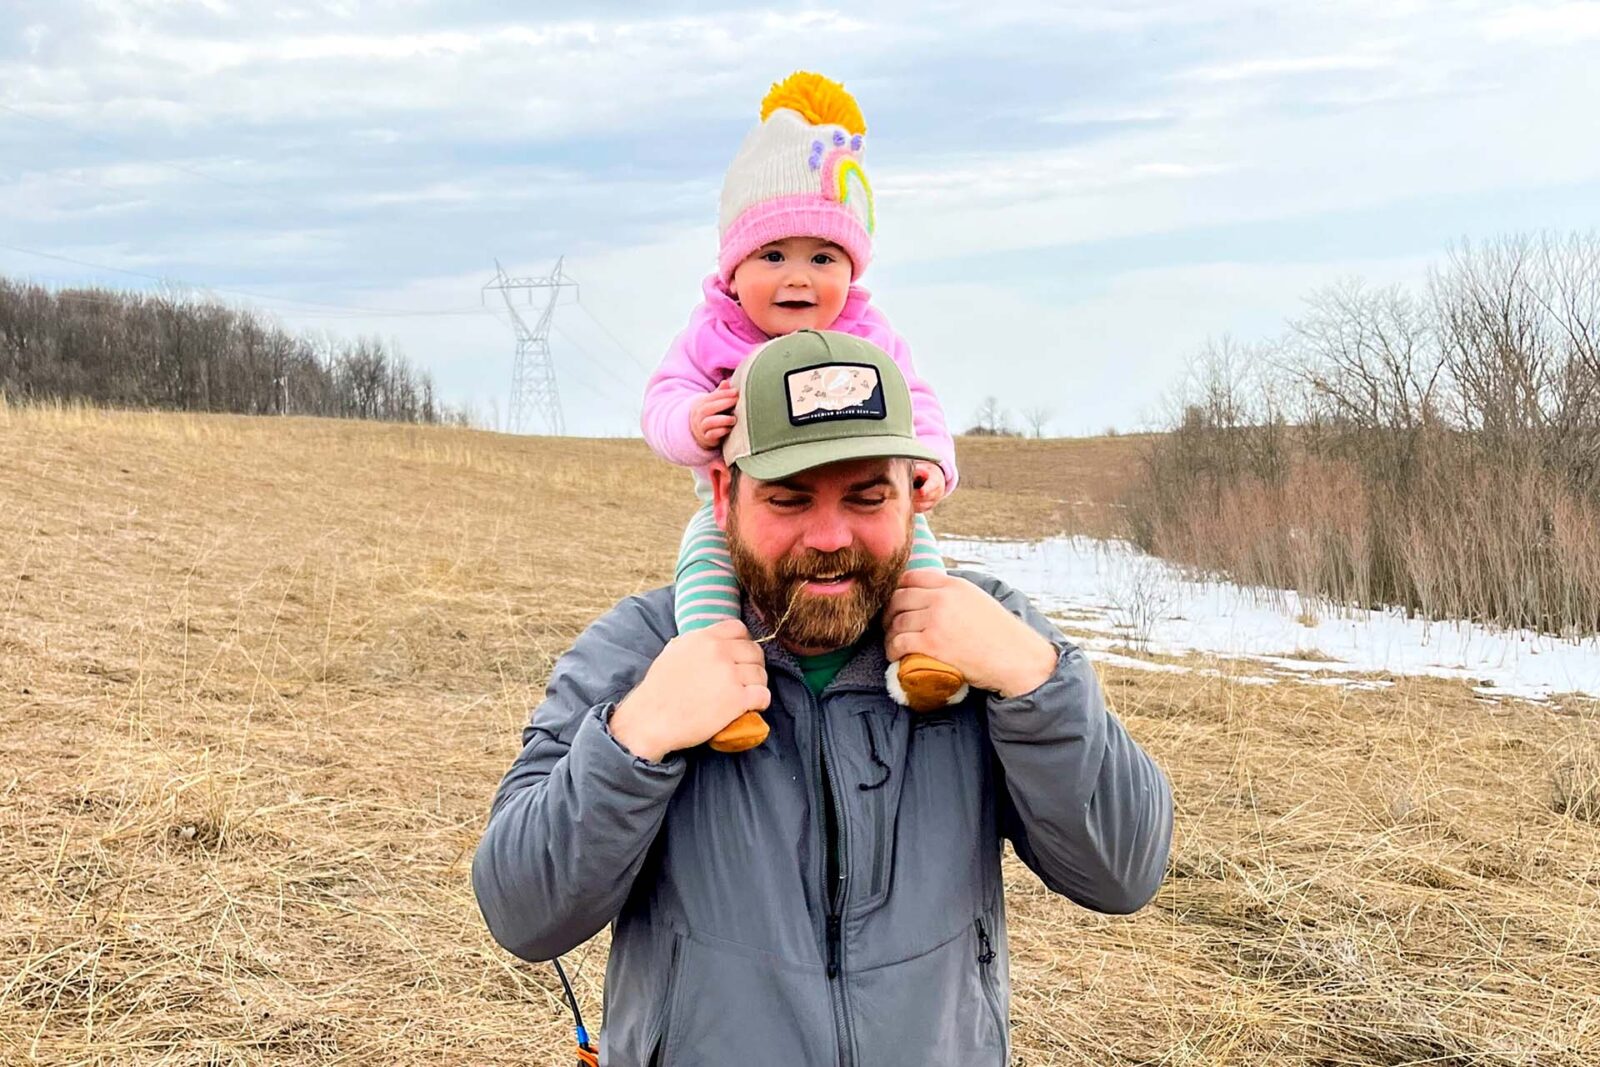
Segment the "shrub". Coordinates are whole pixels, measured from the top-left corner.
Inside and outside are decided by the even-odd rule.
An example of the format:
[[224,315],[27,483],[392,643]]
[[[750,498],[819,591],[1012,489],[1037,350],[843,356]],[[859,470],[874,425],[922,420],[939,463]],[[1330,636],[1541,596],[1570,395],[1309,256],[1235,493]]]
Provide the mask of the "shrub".
[[1358,606],[1401,605],[1433,618],[1466,618],[1569,635],[1600,633],[1600,340],[1600,239],[1510,238],[1480,251],[1461,249],[1432,277],[1426,298],[1348,283],[1315,294],[1287,337],[1269,345],[1212,344],[1201,354],[1170,432],[1149,446],[1142,479],[1129,499],[1132,535],[1146,549],[1238,578]]

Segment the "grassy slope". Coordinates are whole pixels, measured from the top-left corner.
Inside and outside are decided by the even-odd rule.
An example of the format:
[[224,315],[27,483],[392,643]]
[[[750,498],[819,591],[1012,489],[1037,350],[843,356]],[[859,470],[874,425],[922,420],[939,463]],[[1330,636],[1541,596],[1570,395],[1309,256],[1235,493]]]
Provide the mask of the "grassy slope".
[[1138,473],[1143,435],[1084,439],[1024,439],[962,438],[960,444],[961,483],[954,495],[935,512],[936,529],[956,533],[989,536],[1036,537],[1068,530],[1099,536],[1119,536],[1122,532],[1122,496]]
[[[540,441],[469,432],[304,421],[0,410],[0,1042],[0,1062],[365,1063],[563,1062],[566,1025],[548,969],[519,964],[488,942],[471,899],[466,872],[488,799],[553,660],[588,619],[622,595],[663,582],[691,499],[685,479],[630,442]],[[1579,711],[1491,708],[1443,682],[1407,682],[1381,695],[1290,685],[1267,691],[1222,679],[1113,670],[1104,673],[1118,713],[1173,774],[1181,813],[1172,876],[1153,906],[1134,918],[1095,917],[1045,893],[1014,861],[1009,868],[1018,1060],[1023,1063],[1330,1064],[1593,1062],[1599,1054],[1596,828],[1549,808],[1551,776],[1570,752],[1592,751],[1592,721]],[[964,485],[935,523],[947,532],[1033,534],[1070,522],[1106,530],[1131,452],[1118,442],[963,442]],[[604,941],[583,953],[582,993],[595,1013]]]

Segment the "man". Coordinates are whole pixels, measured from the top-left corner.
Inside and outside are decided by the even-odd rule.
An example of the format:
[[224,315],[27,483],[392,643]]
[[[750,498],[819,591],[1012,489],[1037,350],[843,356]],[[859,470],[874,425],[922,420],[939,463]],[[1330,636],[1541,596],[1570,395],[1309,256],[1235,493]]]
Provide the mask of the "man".
[[[514,954],[538,961],[566,952],[613,923],[601,1062],[616,1067],[714,1063],[777,1065],[1006,1064],[1009,1053],[1009,977],[1001,871],[1002,838],[1051,889],[1099,912],[1134,912],[1156,892],[1171,844],[1171,795],[1165,777],[1108,711],[1090,664],[1021,596],[988,576],[902,570],[910,542],[910,459],[927,456],[913,436],[908,388],[884,352],[844,334],[801,332],[765,345],[737,373],[739,422],[714,481],[714,504],[747,599],[745,618],[676,637],[669,588],[630,598],[590,626],[554,669],[547,696],[523,734],[525,747],[499,788],[473,867],[474,888],[491,933]],[[964,672],[972,689],[959,706],[921,715],[893,702],[884,689],[887,655],[925,653]],[[871,394],[839,404],[831,417],[795,419],[787,376],[820,367],[872,379]],[[729,756],[702,744],[748,709],[764,709],[772,733],[761,747]]]

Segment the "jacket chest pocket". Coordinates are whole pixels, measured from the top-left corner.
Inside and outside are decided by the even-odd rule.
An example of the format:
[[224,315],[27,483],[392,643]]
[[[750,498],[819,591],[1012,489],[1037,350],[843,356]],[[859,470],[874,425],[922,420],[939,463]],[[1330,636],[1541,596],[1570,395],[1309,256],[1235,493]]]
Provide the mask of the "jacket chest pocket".
[[[852,814],[849,843],[851,873],[850,910],[861,914],[878,908],[890,897],[897,881],[907,879],[920,888],[929,879],[948,883],[951,862],[959,862],[981,833],[984,806],[981,798],[985,753],[976,733],[983,727],[970,704],[925,716],[897,707],[891,715],[878,711],[861,712],[835,728],[855,732],[846,742],[860,756],[852,760],[852,779],[839,783]],[[910,853],[900,856],[901,841],[906,842]]]
[[861,731],[868,756],[867,767],[849,802],[856,812],[851,845],[861,859],[852,865],[861,883],[858,891],[851,894],[851,909],[863,912],[878,908],[887,897],[891,887],[906,742],[901,718],[868,713],[856,716],[851,728]]
[[901,772],[893,832],[907,847],[894,857],[893,880],[907,881],[933,914],[972,914],[986,905],[997,878],[999,838],[993,815],[992,780],[982,709],[966,703],[921,725],[913,717]]

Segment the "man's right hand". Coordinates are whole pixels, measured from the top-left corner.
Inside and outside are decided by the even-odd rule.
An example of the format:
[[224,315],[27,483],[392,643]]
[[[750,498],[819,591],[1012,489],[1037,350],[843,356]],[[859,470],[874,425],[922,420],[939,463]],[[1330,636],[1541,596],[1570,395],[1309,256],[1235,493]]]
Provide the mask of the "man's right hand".
[[671,639],[652,663],[642,681],[615,707],[610,723],[612,736],[636,756],[658,763],[669,753],[705,743],[745,711],[766,709],[770,703],[764,654],[740,620],[730,619]]
[[691,431],[696,442],[701,448],[709,450],[717,448],[737,421],[732,412],[739,394],[729,381],[724,381],[714,390],[703,395],[691,405],[690,414]]

